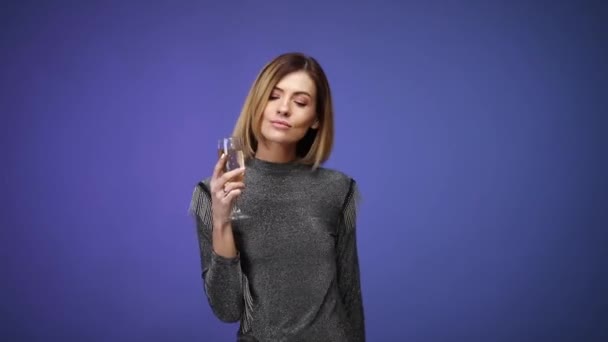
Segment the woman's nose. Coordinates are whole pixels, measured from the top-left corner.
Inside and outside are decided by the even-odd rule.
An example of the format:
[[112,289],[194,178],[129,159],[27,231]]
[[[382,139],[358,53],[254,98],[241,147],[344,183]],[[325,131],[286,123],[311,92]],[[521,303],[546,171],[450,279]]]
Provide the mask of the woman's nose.
[[288,102],[286,101],[281,101],[277,110],[278,114],[285,115],[289,115],[289,109]]

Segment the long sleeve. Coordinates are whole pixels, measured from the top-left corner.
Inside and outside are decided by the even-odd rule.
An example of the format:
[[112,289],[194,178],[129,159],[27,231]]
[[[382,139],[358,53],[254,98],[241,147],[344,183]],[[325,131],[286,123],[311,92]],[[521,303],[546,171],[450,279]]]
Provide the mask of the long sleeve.
[[355,181],[351,179],[350,188],[343,206],[338,235],[337,244],[338,285],[349,323],[348,327],[349,341],[356,342],[361,342],[365,341],[365,332],[364,315],[360,279],[360,273],[356,237],[356,207],[359,194],[357,188]]
[[[194,189],[189,211],[196,219],[196,227],[198,238],[201,260],[202,275],[204,286],[204,290],[210,306],[217,317],[223,322],[235,322],[241,319],[244,313],[245,318],[249,318],[251,302],[247,278],[242,272],[239,255],[234,258],[225,258],[216,254],[213,250],[212,243],[212,230],[211,199],[208,187],[204,182],[200,182]],[[250,319],[245,319],[243,328],[246,329]]]

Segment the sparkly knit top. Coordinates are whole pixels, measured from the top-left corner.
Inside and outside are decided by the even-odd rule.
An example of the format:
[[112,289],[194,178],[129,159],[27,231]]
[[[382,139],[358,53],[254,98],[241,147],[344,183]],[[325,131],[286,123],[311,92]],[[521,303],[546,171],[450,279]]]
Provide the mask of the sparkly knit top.
[[226,258],[214,253],[212,246],[212,217],[208,178],[198,183],[194,189],[190,210],[195,218],[200,250],[204,293],[212,310],[222,322],[240,322],[237,341],[277,341],[354,342],[365,341],[364,319],[356,238],[356,203],[358,193],[355,181],[341,172],[321,167],[314,170],[310,166],[296,163],[273,163],[253,158],[246,162],[245,182],[246,186],[238,201],[239,208],[251,217],[231,224],[238,253],[235,258]]

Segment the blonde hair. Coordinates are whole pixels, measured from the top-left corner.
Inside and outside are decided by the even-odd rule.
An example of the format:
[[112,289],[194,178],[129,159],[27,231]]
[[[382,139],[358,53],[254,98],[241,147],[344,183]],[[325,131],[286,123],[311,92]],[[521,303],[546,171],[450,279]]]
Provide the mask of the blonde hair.
[[333,107],[330,87],[324,71],[318,62],[312,57],[299,53],[287,53],[278,56],[264,66],[257,76],[246,98],[239,117],[233,131],[233,135],[242,139],[245,158],[253,158],[257,149],[258,142],[261,136],[261,125],[263,113],[273,89],[283,77],[293,72],[300,71],[305,71],[315,83],[316,89],[316,113],[319,124],[318,129],[310,129],[302,139],[296,144],[296,155],[300,163],[310,165],[315,169],[329,158],[333,144],[334,133],[333,112]]

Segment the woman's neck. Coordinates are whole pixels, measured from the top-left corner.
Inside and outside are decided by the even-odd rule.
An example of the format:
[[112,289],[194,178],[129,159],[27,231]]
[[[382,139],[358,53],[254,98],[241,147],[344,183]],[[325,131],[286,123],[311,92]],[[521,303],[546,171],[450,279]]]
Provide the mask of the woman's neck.
[[255,156],[255,157],[261,160],[274,163],[288,163],[294,161],[296,158],[296,152],[295,145],[287,145],[270,142],[259,142]]

